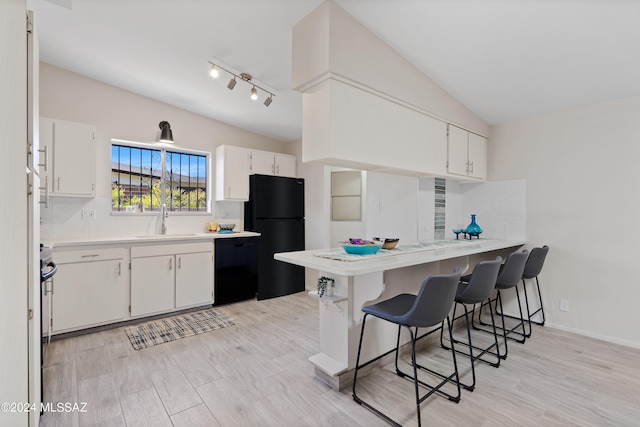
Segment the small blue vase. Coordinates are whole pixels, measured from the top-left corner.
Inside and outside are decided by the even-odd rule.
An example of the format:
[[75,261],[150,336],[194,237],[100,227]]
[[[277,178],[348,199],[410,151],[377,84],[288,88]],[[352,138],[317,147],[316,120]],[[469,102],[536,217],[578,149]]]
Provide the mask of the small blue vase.
[[467,227],[465,231],[466,234],[469,235],[469,238],[475,237],[479,238],[479,236],[482,232],[482,230],[480,226],[476,223],[476,216],[475,214],[471,214],[471,222]]

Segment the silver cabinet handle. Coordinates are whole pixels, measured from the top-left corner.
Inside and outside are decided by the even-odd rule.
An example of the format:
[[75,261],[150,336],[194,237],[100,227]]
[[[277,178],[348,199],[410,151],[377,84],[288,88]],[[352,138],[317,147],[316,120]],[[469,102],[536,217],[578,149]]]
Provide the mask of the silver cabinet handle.
[[277,165],[276,168],[276,174],[279,175],[279,165]]
[[178,257],[178,269],[181,269],[181,257]]
[[40,153],[44,153],[44,163],[38,163],[38,166],[42,166],[44,171],[48,171],[49,155],[49,153],[48,146],[44,146],[44,149],[38,149],[39,154]]
[[169,260],[169,270],[172,270],[172,264],[173,258],[172,256]]
[[121,276],[122,275],[121,266],[121,262],[119,262],[118,265],[118,276]]
[[473,173],[473,161],[469,163],[470,167],[470,171],[468,172]]
[[[43,190],[45,191],[45,195],[44,196],[45,198],[44,203],[41,199],[39,202],[40,204],[44,204],[44,207],[47,208],[49,207],[49,199],[48,180],[48,175],[45,175],[45,183],[44,187],[39,187],[39,190]],[[45,169],[46,171],[46,166]]]
[[57,181],[57,190],[60,191],[60,176],[58,176]]
[[101,256],[98,254],[88,254],[86,255],[81,255],[81,258],[87,258],[97,257]]

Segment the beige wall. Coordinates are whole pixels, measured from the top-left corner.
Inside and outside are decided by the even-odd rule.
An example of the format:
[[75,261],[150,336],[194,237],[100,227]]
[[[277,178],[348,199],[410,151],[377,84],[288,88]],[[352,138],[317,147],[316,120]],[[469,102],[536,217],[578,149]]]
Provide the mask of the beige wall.
[[[638,250],[637,245],[640,240],[640,205],[637,188],[637,168],[640,150],[640,96],[627,99],[529,118],[492,127],[489,145],[489,180],[525,178],[527,182],[527,239],[531,246],[550,245],[550,251],[541,278],[541,286],[550,324],[556,327],[640,348],[640,333],[636,303],[640,298]],[[570,300],[570,312],[559,312],[559,302],[561,298]]]
[[[97,190],[95,199],[71,198],[52,198],[51,208],[42,210],[42,239],[86,238],[113,235],[125,235],[155,233],[158,225],[157,216],[119,217],[110,215],[110,150],[111,138],[116,138],[154,144],[160,121],[167,120],[171,125],[175,141],[174,147],[210,152],[213,166],[215,148],[219,145],[234,145],[270,151],[287,153],[292,150],[287,144],[186,111],[41,62],[40,75],[40,116],[69,121],[96,125],[98,130],[96,166],[97,170]],[[211,216],[170,216],[168,222],[171,232],[202,232],[205,222],[223,218],[240,225],[242,216],[242,204],[238,202],[213,202],[213,212]],[[81,220],[82,208],[96,209],[97,219],[93,221]],[[212,192],[215,187],[215,172],[212,165]]]

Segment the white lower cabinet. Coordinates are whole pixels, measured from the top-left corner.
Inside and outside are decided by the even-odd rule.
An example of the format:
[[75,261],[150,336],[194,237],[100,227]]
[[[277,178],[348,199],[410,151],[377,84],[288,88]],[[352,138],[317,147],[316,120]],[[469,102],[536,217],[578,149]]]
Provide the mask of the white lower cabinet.
[[132,258],[131,263],[131,315],[136,316],[156,313],[168,311],[174,308],[174,287],[175,280],[174,271],[175,257],[172,255],[158,256],[136,258]]
[[128,270],[125,263],[127,255],[126,249],[108,249],[99,251],[90,250],[58,252],[54,255],[59,268],[53,279],[53,291],[51,295],[52,332],[57,333],[75,330],[121,320],[128,316],[127,304],[128,276]]
[[135,317],[166,312],[176,309],[191,307],[199,305],[211,304],[213,300],[213,246],[211,242],[201,243],[143,246],[131,248],[131,316]]
[[176,255],[175,299],[175,308],[181,308],[201,304],[213,303],[212,293],[213,289],[213,254],[210,250],[209,252],[190,253],[180,254]]

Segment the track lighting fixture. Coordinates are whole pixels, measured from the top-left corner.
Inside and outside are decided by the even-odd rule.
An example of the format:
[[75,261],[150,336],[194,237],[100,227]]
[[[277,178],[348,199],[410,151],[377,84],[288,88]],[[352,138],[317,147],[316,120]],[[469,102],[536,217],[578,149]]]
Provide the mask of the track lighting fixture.
[[250,96],[251,100],[257,100],[258,96],[258,89],[263,91],[268,95],[263,104],[268,107],[272,102],[275,94],[252,82],[252,77],[250,74],[244,73],[237,74],[217,64],[210,62],[210,75],[214,78],[219,77],[219,70],[222,70],[230,74],[232,77],[227,85],[228,90],[233,90],[237,83],[237,78],[251,85]]
[[161,129],[161,133],[159,138],[159,142],[172,143],[174,142],[171,128],[169,122],[165,121],[161,121],[159,124],[159,128]]

